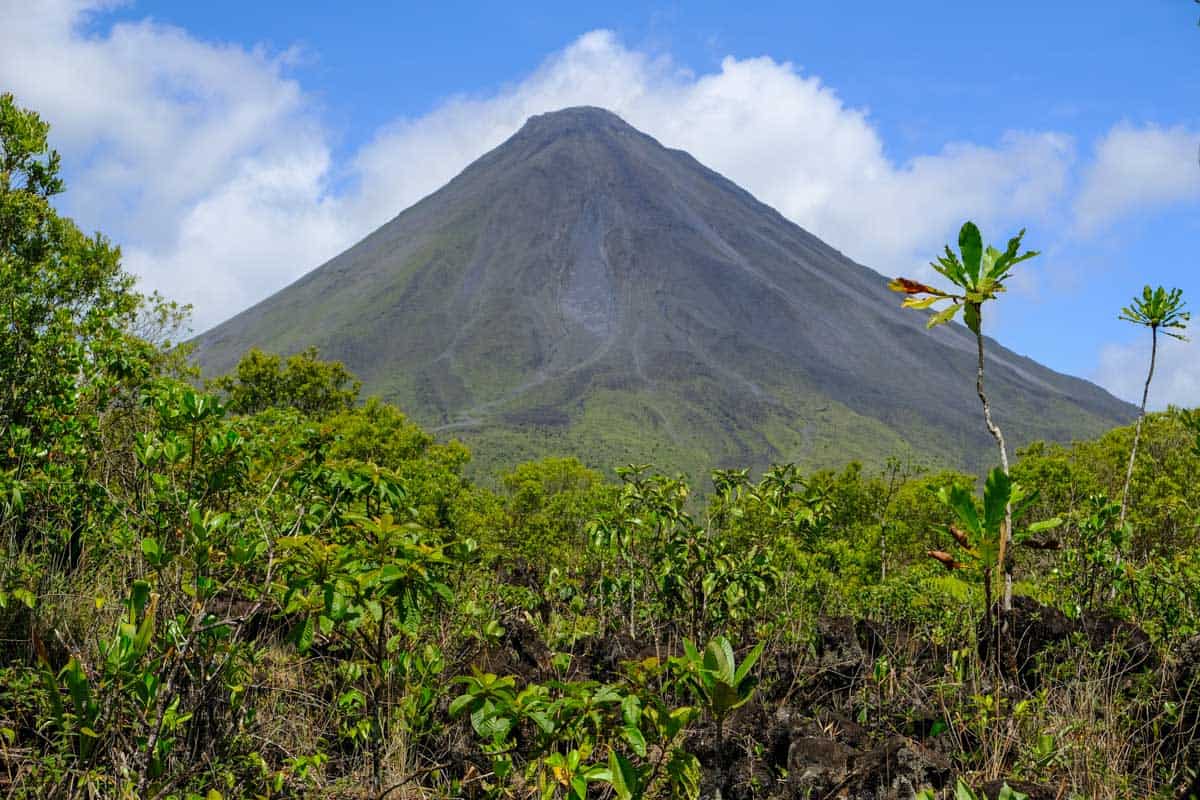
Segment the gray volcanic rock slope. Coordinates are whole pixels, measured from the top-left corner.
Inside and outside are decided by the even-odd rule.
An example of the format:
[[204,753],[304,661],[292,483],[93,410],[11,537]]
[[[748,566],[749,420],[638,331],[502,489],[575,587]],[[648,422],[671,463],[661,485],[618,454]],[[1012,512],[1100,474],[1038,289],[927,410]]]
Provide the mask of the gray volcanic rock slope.
[[[826,465],[905,452],[931,461],[978,468],[994,461],[974,391],[974,339],[959,325],[925,331],[923,314],[902,310],[881,275],[848,259],[684,152],[669,149],[600,108],[573,108],[532,118],[513,137],[356,245],[280,292],[199,337],[197,358],[208,375],[228,370],[249,346],[287,353],[315,344],[325,357],[343,359],[364,381],[366,390],[397,402],[423,424],[467,439],[487,465],[552,452],[573,452],[601,466],[641,459],[695,471],[728,464],[760,465],[779,459]],[[1001,423],[1015,445],[1037,438],[1064,440],[1093,435],[1132,418],[1135,409],[1085,381],[1061,375],[989,342],[989,389]]]

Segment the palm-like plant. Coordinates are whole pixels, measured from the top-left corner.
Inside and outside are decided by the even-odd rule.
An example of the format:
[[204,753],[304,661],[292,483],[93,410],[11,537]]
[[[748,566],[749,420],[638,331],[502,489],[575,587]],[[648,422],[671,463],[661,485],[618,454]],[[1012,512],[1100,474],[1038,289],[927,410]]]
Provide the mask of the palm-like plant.
[[[964,322],[975,336],[977,345],[977,392],[982,405],[986,427],[998,445],[1003,472],[1007,475],[1009,471],[1008,453],[1003,433],[993,419],[984,387],[984,345],[982,331],[982,305],[1006,290],[1005,283],[1015,265],[1038,255],[1037,251],[1020,252],[1024,229],[1008,241],[1006,249],[1002,252],[991,246],[984,247],[979,229],[972,221],[966,221],[961,228],[958,239],[959,254],[955,254],[950,247],[930,265],[959,290],[946,292],[911,279],[898,278],[890,282],[889,288],[907,295],[902,305],[909,308],[927,309],[941,303],[948,303],[929,318],[927,328],[950,322],[962,311]],[[1011,610],[1012,576],[1007,564],[1005,564],[1004,610]],[[1005,518],[1005,537],[1010,540],[1012,524],[1011,508],[1007,508]]]
[[1168,290],[1161,286],[1153,290],[1146,284],[1140,297],[1135,297],[1130,306],[1122,308],[1119,319],[1150,328],[1152,337],[1152,346],[1149,370],[1145,383],[1139,416],[1137,420],[1122,496],[1120,522],[1123,527],[1126,518],[1128,497],[1151,383],[1154,374],[1159,333],[1183,341],[1188,340],[1180,331],[1185,330],[1191,315],[1184,310],[1186,304],[1182,296],[1182,290],[1175,288]]

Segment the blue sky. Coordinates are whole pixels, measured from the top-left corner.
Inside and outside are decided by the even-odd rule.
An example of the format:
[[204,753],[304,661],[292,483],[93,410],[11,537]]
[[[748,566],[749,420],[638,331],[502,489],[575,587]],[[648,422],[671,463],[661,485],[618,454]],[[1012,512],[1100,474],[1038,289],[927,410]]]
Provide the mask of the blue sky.
[[[1000,305],[991,330],[1005,343],[1056,368],[1092,378],[1129,399],[1138,394],[1149,337],[1115,320],[1119,307],[1146,282],[1181,286],[1200,312],[1196,243],[1200,240],[1200,63],[1200,7],[1187,0],[987,4],[861,3],[476,4],[139,2],[116,6],[76,0],[44,0],[35,11],[19,0],[0,0],[0,85],[51,120],[72,188],[62,204],[86,226],[104,229],[124,245],[127,263],[151,287],[195,304],[197,328],[210,325],[284,285],[394,215],[511,133],[528,114],[583,101],[608,106],[671,146],[684,147],[848,254],[885,273],[916,273],[969,215],[996,241],[1025,225],[1028,245],[1044,251]],[[1200,405],[1200,348],[1172,343],[1166,347],[1152,402]]]

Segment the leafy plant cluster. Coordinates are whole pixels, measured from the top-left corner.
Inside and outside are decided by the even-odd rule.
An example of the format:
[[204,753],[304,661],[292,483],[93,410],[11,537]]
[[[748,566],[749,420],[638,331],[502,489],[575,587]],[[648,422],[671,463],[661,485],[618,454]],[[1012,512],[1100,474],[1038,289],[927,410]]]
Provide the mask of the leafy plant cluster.
[[[832,796],[877,779],[837,754],[854,731],[855,764],[944,749],[947,762],[905,790],[922,797],[978,798],[970,786],[1000,777],[1070,787],[1077,797],[1110,797],[1113,786],[1165,797],[1196,761],[1194,703],[1160,672],[1133,677],[1120,653],[1076,641],[1100,618],[1143,629],[1155,653],[1181,652],[1200,629],[1200,414],[1174,409],[1076,446],[1031,445],[1012,464],[984,393],[983,309],[1024,259],[1018,235],[1003,252],[986,247],[972,224],[935,267],[956,289],[897,281],[918,309],[948,302],[932,325],[961,313],[978,342],[977,387],[1003,462],[983,480],[894,462],[876,474],[859,467],[808,473],[785,463],[752,478],[747,470],[716,470],[709,487],[634,464],[609,478],[569,457],[515,465],[492,490],[463,476],[471,454],[458,442],[442,443],[380,399],[358,402],[358,383],[345,367],[308,351],[285,358],[251,351],[232,373],[202,385],[175,341],[186,310],[136,293],[111,243],[84,235],[49,202],[63,188],[44,122],[3,94],[0,99],[0,693],[0,795],[16,798],[430,797],[661,798],[805,796],[812,781],[829,779]],[[996,650],[1013,645],[1014,593],[1073,623],[1071,661],[1040,651],[1035,679],[1003,669]],[[1178,333],[1186,319],[1177,293],[1151,291],[1125,314],[1154,331]],[[819,769],[797,756],[805,743],[834,756]]]

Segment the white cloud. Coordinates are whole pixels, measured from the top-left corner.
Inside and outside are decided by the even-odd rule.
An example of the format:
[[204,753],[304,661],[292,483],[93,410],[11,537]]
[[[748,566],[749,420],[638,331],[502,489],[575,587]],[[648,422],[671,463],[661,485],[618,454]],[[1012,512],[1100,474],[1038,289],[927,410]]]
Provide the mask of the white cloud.
[[684,149],[852,257],[886,272],[920,268],[964,219],[972,216],[988,227],[1044,211],[1062,194],[1073,155],[1072,141],[1060,134],[1009,132],[995,148],[955,142],[939,152],[898,165],[886,158],[883,143],[864,111],[847,107],[832,89],[788,64],[766,58],[724,59],[718,72],[697,76],[675,67],[669,60],[627,49],[608,31],[586,33],[521,83],[484,99],[455,98],[424,118],[398,123],[382,133],[359,155],[356,166],[364,181],[362,198],[369,207],[399,209],[440,186],[473,158],[503,141],[530,115],[581,103],[607,107],[668,146]]
[[[147,21],[87,29],[102,4],[56,0],[13,11],[10,0],[0,0],[0,83],[54,124],[53,135],[74,175],[67,203],[86,227],[100,227],[123,241],[128,264],[149,287],[196,305],[196,328],[203,329],[287,284],[451,178],[467,164],[514,133],[530,115],[581,103],[608,107],[671,147],[683,148],[853,257],[888,273],[918,269],[967,215],[991,226],[1045,210],[1061,194],[1072,157],[1071,141],[1058,134],[1008,132],[995,147],[958,143],[904,164],[893,163],[864,111],[847,107],[830,87],[770,58],[724,59],[718,72],[696,76],[668,59],[628,49],[605,30],[584,34],[523,80],[485,97],[452,97],[426,116],[397,121],[383,129],[345,165],[336,165],[312,100],[285,72],[290,55],[199,41],[185,31]],[[329,188],[333,174],[351,179],[340,194]]]
[[63,154],[71,180],[63,205],[87,229],[100,228],[123,244],[127,267],[142,277],[143,286],[196,305],[196,327],[205,328],[274,290],[350,243],[355,230],[339,219],[325,188],[331,155],[309,97],[284,72],[293,53],[271,55],[261,50],[198,41],[183,30],[146,21],[110,25],[97,35],[87,28],[108,3],[0,0],[0,86],[14,93],[19,104],[36,109],[52,126],[52,142]]
[[1119,123],[1097,144],[1093,160],[1083,176],[1083,182],[1075,202],[1076,226],[1083,233],[1092,233],[1119,217],[1131,213],[1200,198],[1200,168],[1197,163],[1200,134],[1179,126],[1167,128],[1151,125],[1136,127],[1127,123]]
[[[1191,408],[1200,406],[1200,344],[1195,341],[1184,342],[1160,336],[1155,374],[1151,384],[1148,407],[1153,410],[1163,410],[1169,405]],[[1095,376],[1096,381],[1120,398],[1140,404],[1148,369],[1151,349],[1148,335],[1143,340],[1133,344],[1108,345],[1102,349],[1099,368]]]

